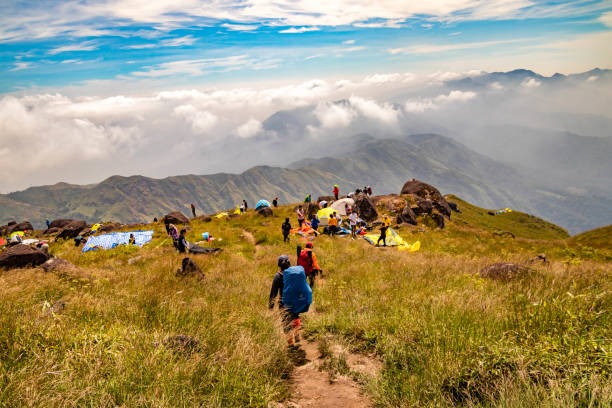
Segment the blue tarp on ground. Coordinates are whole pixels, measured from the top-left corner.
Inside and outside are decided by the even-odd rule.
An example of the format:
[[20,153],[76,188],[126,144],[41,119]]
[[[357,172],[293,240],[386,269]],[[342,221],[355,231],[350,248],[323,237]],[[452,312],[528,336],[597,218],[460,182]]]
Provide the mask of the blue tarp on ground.
[[100,248],[103,249],[110,249],[116,247],[117,245],[128,244],[129,240],[130,234],[134,234],[135,240],[135,245],[142,246],[152,240],[153,230],[141,231],[119,232],[88,237],[87,241],[82,250],[83,253],[91,250]]

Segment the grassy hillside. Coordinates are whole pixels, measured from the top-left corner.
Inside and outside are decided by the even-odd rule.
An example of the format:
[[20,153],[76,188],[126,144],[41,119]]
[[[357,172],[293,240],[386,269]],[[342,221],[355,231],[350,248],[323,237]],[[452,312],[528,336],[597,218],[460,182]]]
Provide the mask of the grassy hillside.
[[583,247],[591,247],[606,251],[612,258],[612,225],[600,228],[599,228],[576,235],[568,240],[572,245]]
[[[422,241],[421,251],[412,254],[392,248],[374,248],[364,240],[322,236],[313,241],[324,275],[315,286],[312,309],[302,317],[306,337],[342,344],[354,352],[373,354],[384,363],[382,371],[372,379],[352,374],[379,407],[436,406],[539,407],[610,406],[612,399],[610,348],[611,344],[612,267],[595,244],[589,254],[572,250],[563,230],[519,212],[492,217],[454,197],[461,210],[442,231],[421,226],[397,228],[404,239]],[[266,406],[290,397],[292,367],[277,313],[267,309],[267,298],[278,255],[285,253],[295,260],[295,246],[306,242],[294,235],[290,244],[283,244],[279,226],[287,216],[296,224],[292,205],[276,209],[274,217],[262,218],[251,211],[242,216],[189,225],[188,239],[195,242],[205,230],[220,239],[212,243],[224,250],[216,256],[191,256],[205,272],[205,281],[173,275],[183,258],[173,250],[161,224],[141,226],[155,231],[153,241],[142,248],[126,247],[83,254],[70,242],[52,243],[50,252],[73,263],[77,269],[45,274],[41,269],[0,271],[0,406],[208,406]],[[546,266],[536,266],[528,276],[508,282],[484,280],[477,273],[486,264],[501,261],[524,261],[544,251],[552,262]],[[194,347],[173,347],[172,336],[183,334],[198,340]],[[495,234],[499,230],[513,232],[516,238]]]

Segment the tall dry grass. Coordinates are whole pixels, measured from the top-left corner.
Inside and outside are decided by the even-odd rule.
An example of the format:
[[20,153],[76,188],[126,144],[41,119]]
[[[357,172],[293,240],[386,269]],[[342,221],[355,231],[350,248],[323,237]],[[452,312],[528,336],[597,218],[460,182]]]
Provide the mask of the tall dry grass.
[[[610,349],[611,265],[596,254],[569,247],[561,240],[506,239],[456,220],[443,231],[401,227],[400,232],[408,241],[422,240],[422,251],[413,253],[371,247],[366,241],[322,236],[313,242],[325,275],[315,284],[313,309],[304,316],[304,333],[312,339],[338,339],[356,352],[375,353],[385,364],[380,375],[362,384],[379,406],[608,406],[612,403]],[[83,254],[69,242],[52,244],[51,252],[73,263],[77,269],[48,274],[37,268],[0,272],[0,406],[264,406],[287,397],[291,385],[287,380],[292,370],[277,312],[267,310],[267,298],[278,255],[285,252],[295,261],[295,246],[306,242],[293,235],[291,244],[283,244],[279,226],[287,215],[295,223],[291,206],[277,209],[273,218],[261,218],[251,211],[244,216],[191,225],[187,238],[195,242],[204,230],[221,239],[212,243],[224,250],[216,256],[191,256],[205,272],[205,281],[173,275],[183,258],[172,249],[161,225],[155,225],[154,241],[142,248],[126,247]],[[533,274],[508,282],[484,280],[477,273],[486,264],[502,260],[522,262],[538,252],[547,252],[551,265],[535,267]],[[181,344],[179,335],[188,336],[192,343]]]

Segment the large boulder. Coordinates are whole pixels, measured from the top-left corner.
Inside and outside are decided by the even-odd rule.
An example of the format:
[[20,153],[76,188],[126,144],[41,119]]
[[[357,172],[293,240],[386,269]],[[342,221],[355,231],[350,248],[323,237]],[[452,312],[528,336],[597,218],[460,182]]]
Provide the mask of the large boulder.
[[81,231],[85,230],[89,227],[86,222],[81,220],[73,220],[68,224],[64,226],[61,232],[57,235],[55,239],[71,239],[81,235]]
[[378,218],[378,213],[374,204],[370,197],[364,193],[360,193],[354,197],[355,202],[355,206],[357,209],[360,217],[364,220],[368,222],[372,222]]
[[24,222],[14,224],[12,225],[7,225],[6,234],[11,234],[12,232],[19,231],[24,231],[28,230],[29,231],[33,231],[33,228],[32,224],[28,221],[22,221]]
[[406,205],[401,212],[397,217],[397,224],[406,223],[413,225],[417,225],[417,221],[415,213],[414,213],[410,207],[410,206]]
[[377,209],[381,209],[394,214],[401,214],[404,208],[408,205],[405,199],[395,194],[391,194],[389,195],[375,196],[371,198]]
[[50,223],[49,228],[62,228],[74,221],[76,221],[72,219],[56,219],[58,220],[54,220]]
[[320,208],[318,204],[310,202],[307,207],[305,214],[307,219],[309,220],[315,215],[316,215]]
[[212,221],[212,217],[209,215],[202,214],[195,217],[192,219],[197,220],[203,222],[210,222]]
[[29,266],[37,266],[43,264],[50,257],[42,251],[33,248],[28,245],[19,244],[9,247],[0,254],[0,268],[10,269],[15,268],[19,268]]
[[410,194],[421,198],[430,200],[434,203],[434,207],[437,208],[440,213],[450,218],[451,209],[446,200],[439,191],[439,190],[432,186],[416,179],[412,179],[404,184],[401,190],[401,194]]
[[269,217],[273,215],[273,210],[269,207],[262,207],[257,210],[257,212],[258,214],[265,217]]
[[189,222],[189,218],[187,217],[179,211],[174,211],[165,215],[163,218],[164,223],[181,224],[188,224]]
[[421,215],[432,214],[434,207],[432,200],[428,199],[423,199],[419,197],[415,197],[415,205],[411,208],[416,215]]

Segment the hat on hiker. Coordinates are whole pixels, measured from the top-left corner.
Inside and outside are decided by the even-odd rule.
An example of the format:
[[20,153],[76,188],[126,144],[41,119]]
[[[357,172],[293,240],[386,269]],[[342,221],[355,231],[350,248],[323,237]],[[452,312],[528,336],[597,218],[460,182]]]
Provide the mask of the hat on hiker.
[[282,255],[278,257],[278,266],[284,269],[290,266],[290,260],[288,256],[286,255]]

